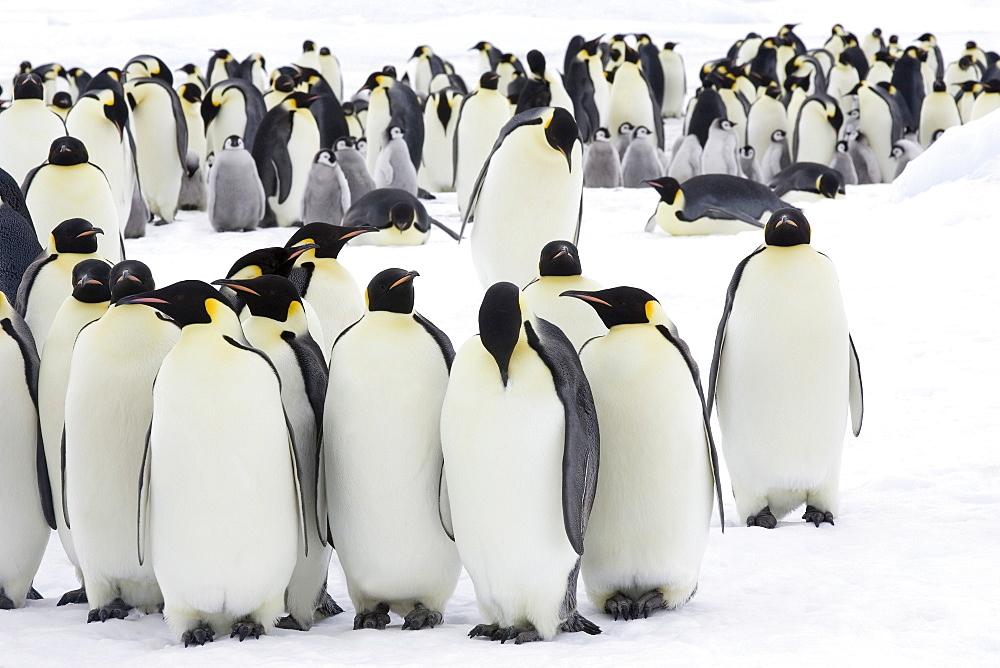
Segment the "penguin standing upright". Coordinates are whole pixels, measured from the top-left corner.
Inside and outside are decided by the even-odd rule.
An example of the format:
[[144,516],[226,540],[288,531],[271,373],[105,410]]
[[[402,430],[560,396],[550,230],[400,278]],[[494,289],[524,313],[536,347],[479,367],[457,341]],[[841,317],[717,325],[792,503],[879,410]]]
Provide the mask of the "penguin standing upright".
[[454,135],[454,183],[460,214],[464,214],[476,180],[501,130],[511,117],[510,107],[506,99],[497,89],[499,76],[494,72],[487,72],[481,76],[478,89],[463,99],[459,112]]
[[[146,614],[157,612],[164,601],[150,564],[140,565],[135,557],[135,518],[138,511],[135,474],[140,468],[152,411],[152,384],[162,361],[181,333],[174,323],[158,317],[151,309],[132,307],[107,309],[99,318],[82,329],[73,348],[66,391],[63,494],[68,515],[64,520],[73,533],[73,542],[85,584],[90,611],[87,622],[123,619],[134,606]],[[154,288],[152,274],[144,263],[130,260],[114,265],[109,278],[113,302]]]
[[[279,377],[267,356],[247,345],[236,314],[218,291],[199,281],[187,281],[124,299],[116,305],[143,304],[165,313],[182,328],[180,338],[163,360],[154,385],[152,420],[139,479],[138,551],[140,564],[150,559],[164,597],[164,618],[175,636],[186,645],[201,645],[227,630],[242,640],[269,632],[284,607],[284,594],[294,569],[300,533],[304,528],[294,440],[282,408]],[[217,429],[219,400],[238,396],[245,405],[238,420],[227,421],[225,429]],[[192,522],[209,511],[224,519],[218,522]]]
[[934,90],[925,97],[920,116],[918,138],[922,147],[926,148],[935,140],[940,132],[962,123],[958,108],[953,95],[948,92],[943,81],[934,82]]
[[614,188],[621,187],[623,182],[622,173],[621,157],[610,140],[610,135],[607,129],[602,127],[595,131],[591,144],[587,147],[584,157],[584,173],[583,177],[584,187]]
[[574,105],[562,82],[561,76],[547,67],[546,59],[540,51],[533,49],[527,55],[527,59],[531,73],[518,97],[515,113],[519,113],[534,107],[560,107],[574,114]]
[[207,64],[207,83],[209,87],[213,86],[218,83],[237,77],[239,73],[239,64],[227,49],[210,49],[213,53]]
[[355,201],[376,188],[373,178],[368,171],[364,152],[356,148],[356,142],[349,138],[340,138],[334,144],[334,156],[343,173],[349,188],[350,201]]
[[718,500],[720,526],[725,527],[717,456],[697,366],[686,343],[677,336],[675,328],[654,296],[638,288],[619,287],[597,291],[570,290],[562,294],[591,306],[609,329],[608,333],[587,343],[581,351],[581,362],[592,387],[601,431],[601,466],[594,506],[584,545],[581,570],[589,598],[598,609],[626,620],[644,617],[658,608],[675,609],[687,602],[696,592],[714,500]]
[[660,163],[656,148],[646,138],[652,134],[650,130],[644,126],[638,126],[633,132],[633,138],[625,152],[621,162],[622,178],[622,185],[627,188],[638,188],[643,186],[644,181],[655,178],[663,173],[665,167]]
[[304,93],[293,93],[285,97],[281,104],[267,112],[261,122],[256,142],[251,150],[266,197],[265,214],[261,224],[265,227],[276,226],[286,227],[302,222],[302,201],[313,157],[320,146],[320,134],[315,118],[309,113],[310,97]]
[[598,476],[599,442],[597,419],[592,394],[573,346],[557,326],[531,315],[514,284],[501,282],[488,288],[479,311],[480,333],[465,343],[455,358],[441,413],[441,437],[454,533],[461,560],[472,580],[480,610],[487,623],[476,626],[469,635],[517,643],[552,639],[559,631],[583,631],[594,635],[601,630],[576,611],[576,585],[583,543]]
[[791,164],[786,131],[777,128],[771,135],[769,144],[761,161],[762,182],[766,183],[784,168]]
[[860,116],[859,132],[867,138],[868,144],[876,157],[883,183],[891,182],[896,170],[895,158],[891,155],[892,145],[904,136],[905,126],[899,105],[887,89],[881,85],[871,86],[861,84],[856,90]]
[[340,62],[336,55],[332,53],[330,48],[325,46],[320,48],[318,59],[321,73],[331,88],[337,99],[342,101],[344,97],[343,89],[342,70]]
[[323,447],[330,528],[356,612],[354,628],[385,628],[390,610],[405,617],[403,629],[420,629],[441,623],[445,606],[457,583],[461,565],[455,545],[443,523],[449,507],[441,449],[441,411],[454,352],[449,337],[414,309],[413,271],[392,268],[376,274],[366,289],[367,313],[339,337],[331,352]]
[[11,304],[16,302],[19,286],[28,268],[42,252],[42,248],[35,233],[30,214],[25,204],[24,197],[18,185],[8,173],[0,167],[0,292],[4,293]]
[[582,148],[576,123],[569,112],[559,107],[534,108],[517,115],[505,125],[481,171],[463,218],[463,225],[474,220],[471,242],[473,261],[481,283],[485,287],[499,280],[509,280],[523,287],[536,275],[537,249],[553,239],[578,239],[582,208]]
[[430,84],[434,77],[445,72],[444,63],[440,57],[434,53],[430,46],[423,45],[417,47],[410,58],[411,62],[415,60],[416,62],[413,68],[412,86],[415,91],[425,97],[430,93]]
[[404,190],[414,195],[418,193],[417,180],[417,172],[409,158],[408,149],[405,138],[405,131],[401,126],[391,122],[383,134],[378,140],[383,145],[377,156],[373,178],[377,188],[394,188]]
[[749,526],[775,527],[779,519],[805,502],[805,520],[816,525],[833,521],[839,509],[839,478],[844,429],[849,407],[855,436],[860,432],[863,409],[862,387],[857,353],[849,332],[836,272],[829,258],[810,247],[810,225],[798,209],[775,210],[764,229],[764,244],[739,264],[730,284],[716,339],[708,395],[709,410],[716,399],[724,454],[731,478],[739,519]]
[[842,175],[844,185],[858,185],[858,177],[857,170],[850,152],[850,145],[848,140],[842,140],[837,142],[836,152],[834,157],[831,161],[828,166],[836,170]]
[[248,150],[253,150],[258,129],[267,112],[262,95],[251,83],[238,79],[228,79],[218,85],[214,85],[204,94],[201,106],[201,113],[204,123],[206,143],[206,156],[220,152],[226,139],[233,135],[242,137]]
[[316,155],[309,173],[303,196],[303,220],[311,222],[324,222],[339,225],[351,204],[351,194],[348,182],[336,158],[336,153],[330,149],[321,149]]
[[207,211],[210,224],[217,232],[232,231],[248,231],[256,229],[264,216],[266,205],[266,196],[253,157],[245,147],[242,138],[234,135],[227,139],[221,152],[215,156],[215,161],[209,174]]
[[424,136],[423,116],[420,104],[414,91],[405,84],[398,82],[393,75],[382,72],[377,72],[370,75],[362,89],[370,91],[370,96],[367,117],[365,124],[366,135],[369,139],[366,158],[369,170],[374,175],[378,156],[383,147],[380,140],[391,123],[396,123],[403,131],[411,161],[416,171],[421,165]]
[[780,99],[780,89],[775,83],[766,87],[759,96],[751,105],[747,115],[746,138],[746,144],[754,148],[757,161],[763,166],[763,159],[770,145],[772,134],[777,130],[787,131],[788,122],[785,108]]
[[666,42],[659,55],[660,65],[663,72],[664,86],[664,92],[660,115],[665,118],[680,118],[683,113],[683,105],[687,90],[683,57],[675,50],[677,42]]
[[207,167],[206,163],[207,155],[204,121],[201,115],[202,91],[196,85],[184,83],[177,92],[187,128],[187,150],[184,161],[185,169],[178,198],[178,207],[182,210],[205,210],[206,204]]
[[454,183],[454,151],[455,133],[459,116],[458,112],[463,100],[463,96],[452,89],[446,89],[430,95],[425,103],[424,114],[425,137],[421,168],[418,175],[420,186],[432,191],[452,191]]
[[624,122],[629,122],[633,127],[644,126],[653,131],[647,140],[663,149],[663,136],[661,116],[659,105],[654,99],[646,78],[639,66],[637,53],[629,47],[624,62],[615,70],[610,92],[608,123],[608,128],[617,128]]
[[800,108],[795,123],[792,138],[792,158],[794,162],[815,162],[825,165],[830,162],[836,151],[836,144],[843,121],[843,114],[835,98],[823,93],[810,96]]
[[35,74],[23,74],[15,79],[13,100],[0,117],[0,167],[10,174],[17,184],[21,184],[29,171],[44,162],[53,140],[66,134],[65,124],[57,115],[47,108],[43,99],[43,91],[41,79]]
[[732,176],[739,176],[741,172],[738,162],[739,138],[732,122],[725,118],[715,118],[709,129],[708,138],[703,147],[699,174],[726,174]]

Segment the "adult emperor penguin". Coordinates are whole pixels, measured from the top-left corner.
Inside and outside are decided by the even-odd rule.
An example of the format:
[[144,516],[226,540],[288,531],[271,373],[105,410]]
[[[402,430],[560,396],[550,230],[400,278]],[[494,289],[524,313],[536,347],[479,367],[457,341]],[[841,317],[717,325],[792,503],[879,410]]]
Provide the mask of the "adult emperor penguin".
[[37,411],[39,359],[31,333],[4,293],[0,292],[0,378],[6,394],[0,408],[0,418],[4,426],[4,447],[0,453],[0,531],[4,536],[0,549],[0,610],[23,607],[28,596],[32,580],[37,572],[54,524],[51,493],[41,440]]
[[480,78],[479,87],[463,99],[459,112],[454,135],[454,183],[460,214],[464,213],[477,178],[501,130],[511,117],[510,106],[506,99],[497,89],[499,78],[495,72],[486,72]]
[[825,198],[834,199],[845,195],[845,180],[842,173],[831,167],[813,162],[796,162],[780,172],[771,179],[769,184],[775,195],[788,203],[811,201]]
[[862,84],[856,90],[860,115],[860,131],[866,138],[877,159],[882,182],[891,182],[896,170],[895,158],[891,155],[892,145],[903,136],[904,126],[898,103],[890,93],[881,85],[873,86]]
[[21,191],[17,182],[4,170],[0,167],[0,292],[4,293],[11,304],[15,304],[19,286],[28,268],[42,253],[42,248],[39,242]]
[[490,155],[484,163],[463,218],[463,230],[466,223],[474,221],[471,240],[473,262],[482,285],[486,287],[499,280],[509,280],[520,286],[526,285],[536,274],[538,249],[552,239],[578,239],[582,208],[582,147],[577,126],[571,113],[558,106],[530,109],[515,116],[503,128]]
[[313,222],[325,222],[339,225],[351,204],[351,194],[348,182],[341,167],[336,160],[336,152],[331,149],[322,149],[317,152],[310,170],[303,196],[302,208],[303,212],[302,216],[303,220]]
[[455,174],[454,165],[454,155],[455,133],[463,96],[453,89],[448,88],[429,95],[424,108],[425,137],[421,168],[418,175],[420,186],[430,191],[444,192],[453,190]]
[[663,101],[661,107],[661,115],[665,118],[679,118],[683,115],[684,101],[686,94],[686,76],[683,58],[675,49],[677,42],[666,42],[659,54],[660,65],[663,72],[664,88]]
[[[367,313],[338,337],[330,356],[330,379],[325,409],[323,446],[330,534],[336,546],[355,611],[354,628],[385,628],[390,610],[404,617],[403,629],[431,628],[442,622],[446,603],[456,586],[461,568],[458,552],[445,522],[449,512],[448,491],[444,482],[440,417],[454,351],[448,336],[414,309],[413,270],[386,269],[373,277],[366,290]],[[369,401],[373,394],[386,400]]]
[[425,243],[429,237],[431,225],[437,227],[457,241],[459,237],[456,233],[440,222],[429,216],[423,204],[412,194],[404,190],[393,188],[379,188],[368,193],[353,204],[343,218],[343,226],[348,227],[362,227],[371,226],[377,228],[377,233],[363,235],[354,238],[353,244],[386,246],[403,245],[419,245]]
[[70,528],[66,523],[67,507],[63,494],[64,410],[73,349],[79,332],[88,324],[101,317],[110,305],[109,274],[111,266],[102,260],[88,259],[80,262],[73,268],[71,295],[65,299],[54,319],[51,332],[41,346],[38,391],[38,410],[48,475],[51,482],[52,498],[59,537],[68,558],[75,568],[82,588],[65,593],[57,605],[87,602],[83,577]]
[[218,83],[234,78],[238,77],[239,71],[239,64],[227,49],[210,49],[213,54],[210,58],[207,65],[207,84],[211,87]]
[[[300,475],[294,444],[282,406],[279,377],[268,357],[247,344],[237,316],[218,291],[201,281],[185,281],[118,301],[116,305],[143,304],[163,312],[182,328],[180,338],[164,359],[154,384],[152,420],[139,480],[138,553],[140,564],[150,559],[164,597],[164,617],[175,636],[186,645],[200,645],[227,631],[241,640],[268,632],[284,608],[284,595],[291,578],[304,525]],[[222,397],[243,397],[247,405],[237,420],[228,420],[225,429],[214,428],[220,417],[218,405]],[[223,519],[218,522],[192,522],[213,509]]]
[[[141,566],[135,557],[135,518],[138,511],[135,474],[141,467],[152,410],[152,387],[161,362],[181,334],[177,325],[148,308],[110,308],[79,332],[72,354],[67,385],[62,470],[63,497],[68,516],[63,519],[70,528],[90,607],[88,622],[123,619],[133,607],[145,613],[157,612],[164,601],[149,561]],[[114,265],[110,273],[111,300],[117,301],[155,288],[149,267],[131,259]]]
[[251,279],[225,279],[213,282],[236,290],[249,308],[250,316],[243,320],[243,329],[250,344],[271,359],[281,381],[281,401],[295,437],[296,459],[299,465],[309,550],[300,545],[295,568],[285,594],[285,606],[290,616],[278,623],[283,628],[307,630],[313,625],[314,616],[327,617],[343,611],[324,589],[333,548],[326,546],[327,527],[325,522],[320,526],[317,513],[318,504],[326,501],[317,497],[318,481],[323,472],[319,469],[323,411],[328,379],[326,360],[320,347],[310,334],[305,310],[297,289],[289,280],[277,275],[264,275]]
[[560,75],[547,67],[546,59],[540,51],[533,49],[527,55],[530,74],[519,96],[515,112],[520,113],[530,108],[547,106],[564,108],[572,114],[574,110],[574,104],[564,86]]
[[313,158],[320,146],[320,134],[315,119],[309,111],[310,98],[307,94],[298,92],[288,95],[279,105],[267,112],[260,125],[257,140],[251,150],[266,197],[265,214],[261,224],[265,227],[276,226],[288,227],[302,221],[302,205],[306,184]]
[[747,115],[746,143],[754,149],[757,160],[763,168],[763,159],[770,145],[772,135],[777,129],[787,133],[788,120],[785,108],[781,101],[781,91],[777,84],[769,84],[751,105]]
[[143,54],[131,58],[126,64],[122,71],[129,81],[141,78],[156,78],[164,82],[169,86],[173,86],[173,75],[169,67],[162,59],[154,55],[147,54]]
[[381,142],[382,147],[377,156],[373,177],[375,184],[377,188],[392,188],[401,189],[416,195],[418,191],[417,182],[417,171],[410,160],[403,127],[393,122],[386,129],[382,136],[376,139]]
[[582,275],[582,266],[578,249],[570,241],[556,240],[548,243],[541,249],[537,277],[522,290],[522,298],[536,317],[542,318],[558,326],[571,342],[575,350],[580,350],[588,340],[606,333],[607,329],[597,314],[589,307],[575,300],[561,299],[559,295],[568,290],[582,290],[591,291],[603,289],[597,281]]
[[599,437],[593,397],[573,346],[558,327],[531,314],[513,283],[500,282],[487,289],[479,313],[480,334],[468,340],[456,356],[441,413],[441,437],[454,534],[461,559],[472,580],[480,610],[487,623],[476,626],[468,635],[518,643],[551,639],[560,631],[600,632],[599,628],[576,611],[576,585],[586,529],[598,477]]
[[815,162],[825,165],[829,163],[836,151],[836,144],[843,121],[843,115],[837,102],[834,98],[823,93],[819,93],[808,98],[800,108],[794,126],[792,137],[792,158],[794,162]]
[[730,234],[763,227],[763,222],[773,211],[786,206],[767,186],[741,177],[722,174],[712,174],[693,177],[682,184],[668,176],[647,182],[660,196],[655,212],[648,221],[645,230],[650,233],[657,225],[672,235]]
[[318,57],[320,71],[323,77],[328,83],[338,100],[344,101],[342,74],[342,68],[338,57],[333,53],[329,47],[324,46],[320,48]]
[[581,570],[589,598],[598,609],[624,620],[643,618],[656,609],[677,609],[695,594],[714,501],[718,500],[720,527],[724,522],[718,461],[698,369],[688,347],[654,296],[638,288],[619,287],[597,291],[572,290],[562,293],[592,307],[610,331],[588,342],[581,351],[581,362],[591,384],[601,430],[601,467],[593,510],[585,539]]
[[227,138],[222,151],[215,156],[215,161],[209,174],[207,193],[208,198],[207,207],[209,221],[216,232],[233,231],[248,231],[256,229],[264,216],[266,197],[253,157],[245,147],[242,138],[234,135]]
[[369,76],[361,90],[371,91],[366,123],[366,135],[369,139],[366,158],[369,170],[374,174],[379,153],[383,148],[380,139],[391,123],[397,123],[403,130],[410,158],[415,170],[419,169],[421,163],[424,137],[424,129],[422,109],[414,91],[406,85],[397,81],[393,75],[383,72],[375,72]]
[[206,142],[206,155],[219,153],[226,138],[236,134],[243,138],[247,149],[252,151],[254,146],[258,129],[267,112],[262,95],[251,83],[238,79],[228,79],[213,86],[204,94],[201,106],[201,112],[204,123]]
[[0,116],[0,167],[10,174],[17,184],[21,184],[29,171],[44,161],[53,140],[66,134],[65,124],[57,115],[47,108],[43,99],[42,81],[36,74],[21,74],[15,79],[13,100]]
[[627,188],[638,188],[643,186],[646,180],[655,178],[663,173],[665,166],[661,164],[656,147],[646,139],[652,132],[644,126],[638,126],[633,132],[633,138],[626,150],[621,162],[622,178],[622,185]]
[[594,133],[591,144],[587,148],[584,155],[584,170],[583,179],[584,187],[612,188],[621,187],[623,182],[621,157],[610,140],[610,134],[606,128],[598,128]]
[[764,229],[764,244],[739,263],[730,284],[715,343],[708,394],[709,413],[714,398],[718,405],[723,451],[730,474],[739,518],[749,526],[775,527],[779,519],[805,502],[804,519],[817,525],[833,521],[839,509],[839,475],[845,425],[849,407],[855,436],[860,432],[864,407],[858,357],[849,331],[836,271],[830,259],[810,246],[810,224],[798,209],[775,210]]
[[638,53],[629,48],[626,53],[625,61],[614,72],[609,101],[608,128],[616,128],[626,121],[631,123],[633,127],[644,126],[653,131],[647,140],[659,147],[663,148],[663,134],[660,107],[653,97],[645,76],[638,65]]
[[430,82],[437,75],[445,72],[444,63],[440,57],[434,53],[430,46],[424,45],[417,47],[410,58],[411,62],[416,61],[413,67],[412,87],[417,93],[426,97],[430,91]]

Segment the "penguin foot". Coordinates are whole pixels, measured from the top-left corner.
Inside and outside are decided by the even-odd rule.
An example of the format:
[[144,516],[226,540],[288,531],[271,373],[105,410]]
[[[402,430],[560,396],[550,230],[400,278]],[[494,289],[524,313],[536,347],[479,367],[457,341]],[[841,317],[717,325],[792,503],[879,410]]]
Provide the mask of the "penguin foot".
[[631,611],[633,619],[637,619],[641,616],[644,618],[648,618],[650,612],[667,607],[666,603],[661,592],[653,590],[644,594],[634,603]]
[[214,641],[214,631],[208,623],[202,622],[200,625],[183,633],[181,639],[186,647],[191,645],[200,646]]
[[342,613],[344,610],[336,602],[324,587],[321,591],[320,595],[317,601],[316,615],[322,618],[327,618]]
[[153,225],[156,226],[162,226],[170,224],[170,221],[167,221],[161,218],[158,218],[153,221]]
[[88,614],[87,623],[97,622],[95,621],[105,622],[109,619],[125,619],[132,606],[128,605],[122,598],[116,598],[110,603],[100,608],[91,609]]
[[468,634],[468,637],[472,638],[479,637],[486,637],[491,638],[494,633],[499,629],[499,626],[495,624],[479,624],[472,629]]
[[278,619],[274,627],[289,630],[304,631],[308,630],[290,615]]
[[239,637],[239,641],[242,642],[247,638],[252,636],[254,639],[258,639],[264,632],[264,627],[259,623],[251,619],[246,619],[235,622],[233,625],[230,637]]
[[807,504],[806,511],[802,517],[807,522],[811,522],[818,528],[820,524],[826,522],[834,525],[833,513],[820,510],[813,506]]
[[384,630],[386,626],[390,621],[389,613],[389,605],[383,602],[376,605],[376,610],[365,613],[357,613],[354,620],[354,630],[371,628],[380,630]]
[[769,529],[774,529],[777,525],[777,521],[771,512],[769,506],[766,506],[755,515],[747,518],[747,527],[757,526]]
[[402,629],[417,630],[424,628],[433,628],[443,621],[443,615],[437,611],[431,610],[422,604],[417,603],[412,611],[405,616]]
[[57,606],[61,606],[69,604],[84,604],[88,603],[85,587],[81,587],[78,589],[69,591],[64,594],[57,603]]
[[620,617],[626,621],[632,620],[632,609],[635,603],[634,601],[619,592],[605,601],[604,612],[612,615],[616,622]]
[[562,623],[561,628],[564,632],[584,632],[590,635],[597,635],[602,633],[601,629],[595,624],[584,617],[579,612],[575,611],[566,621]]
[[29,589],[26,596],[27,600],[41,600],[45,598],[32,586]]
[[491,640],[495,641],[499,640],[503,644],[509,640],[513,640],[515,644],[520,644],[542,640],[541,636],[534,627],[528,626],[524,627],[510,626],[512,627],[499,628],[490,636]]
[[0,610],[11,610],[15,608],[13,600],[6,596],[5,592],[0,588]]

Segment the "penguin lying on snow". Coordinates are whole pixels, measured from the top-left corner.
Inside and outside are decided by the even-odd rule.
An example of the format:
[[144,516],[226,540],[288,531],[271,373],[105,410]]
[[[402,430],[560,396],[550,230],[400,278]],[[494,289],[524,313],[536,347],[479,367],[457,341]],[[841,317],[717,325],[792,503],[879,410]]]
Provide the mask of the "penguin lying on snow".
[[648,183],[661,195],[656,210],[644,229],[650,233],[657,225],[673,235],[728,234],[763,227],[762,220],[773,211],[786,206],[767,186],[739,177],[722,174],[710,174],[693,177],[681,184],[671,177],[661,177]]
[[455,239],[459,236],[446,226],[428,215],[425,207],[412,193],[396,188],[379,188],[368,193],[353,204],[344,217],[343,226],[348,227],[372,226],[379,229],[378,233],[356,237],[352,243],[360,245],[419,245],[427,242],[432,224]]
[[811,162],[796,162],[780,172],[771,180],[770,185],[775,195],[789,202],[808,201],[813,201],[824,198],[832,199],[844,196],[845,190],[843,176],[837,170],[822,164]]

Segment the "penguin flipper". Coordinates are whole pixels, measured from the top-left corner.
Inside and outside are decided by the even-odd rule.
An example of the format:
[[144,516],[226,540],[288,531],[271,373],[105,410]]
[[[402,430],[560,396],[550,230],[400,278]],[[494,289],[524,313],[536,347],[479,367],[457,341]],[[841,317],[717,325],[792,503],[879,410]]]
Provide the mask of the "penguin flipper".
[[849,402],[852,421],[852,428],[853,432],[856,437],[860,434],[863,418],[864,409],[863,396],[863,387],[860,369],[860,364],[857,352],[853,340],[849,334],[850,354],[849,358],[850,366]]
[[41,433],[41,428],[39,422],[36,451],[36,473],[39,496],[44,517],[49,527],[54,530],[57,529],[56,519],[51,486],[48,469]]
[[428,222],[432,225],[439,228],[453,239],[460,240],[459,234],[449,228],[439,221],[433,218],[428,217]]
[[139,473],[137,515],[137,547],[138,561],[141,566],[144,562],[145,558],[148,512],[148,506],[150,497],[149,490],[151,475],[151,459],[150,440],[152,425],[151,419],[145,442],[141,467]]
[[14,310],[23,318],[26,313],[31,290],[33,286],[34,282],[44,265],[57,259],[58,255],[54,253],[46,257],[37,259],[29,265],[24,274],[18,287],[17,294],[14,303]]
[[424,328],[427,332],[435,341],[441,350],[443,358],[449,372],[450,373],[453,360],[456,354],[452,343],[450,339],[446,334],[430,321],[419,313],[413,312],[413,319]]
[[71,527],[68,512],[68,505],[66,495],[67,488],[66,481],[66,433],[64,424],[61,435],[60,448],[60,482],[62,498],[62,511],[65,524],[69,530]]
[[455,542],[452,514],[450,506],[450,497],[448,492],[447,479],[445,473],[443,461],[439,482],[439,515],[442,526],[445,532],[452,541]]
[[763,229],[765,225],[748,214],[742,211],[710,206],[705,208],[701,216],[694,217],[706,217],[716,219],[736,219],[758,228]]
[[329,526],[328,494],[326,486],[326,462],[325,449],[322,444],[322,439],[319,440],[316,487],[317,493],[316,503],[317,525],[321,544],[324,546],[334,547]]

